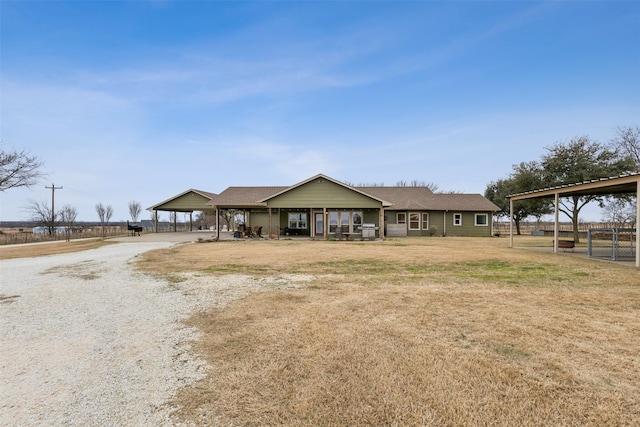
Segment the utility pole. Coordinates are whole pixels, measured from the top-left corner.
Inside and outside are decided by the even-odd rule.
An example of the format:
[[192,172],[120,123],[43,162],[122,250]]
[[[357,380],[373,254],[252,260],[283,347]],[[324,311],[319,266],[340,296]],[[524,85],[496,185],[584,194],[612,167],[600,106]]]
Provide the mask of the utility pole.
[[55,190],[58,189],[63,189],[63,187],[57,187],[52,183],[52,187],[45,186],[46,189],[51,189],[52,191],[52,203],[51,212],[52,216],[51,229],[51,233],[55,235],[55,210],[54,206],[55,198]]

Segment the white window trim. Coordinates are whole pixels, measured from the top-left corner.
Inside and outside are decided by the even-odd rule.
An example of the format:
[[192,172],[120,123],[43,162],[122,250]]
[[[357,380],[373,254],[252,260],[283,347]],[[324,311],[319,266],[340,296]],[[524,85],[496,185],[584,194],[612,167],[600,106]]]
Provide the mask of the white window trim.
[[[429,213],[427,212],[422,212],[421,215],[421,226],[423,230],[429,230]],[[425,222],[426,222],[426,226],[425,227]],[[425,220],[426,217],[426,221]]]
[[[295,213],[297,212],[290,212],[288,218],[288,228],[292,229],[301,230],[306,230],[308,225],[307,216],[306,212]],[[295,219],[292,220],[292,216],[295,216]],[[304,227],[300,226],[304,224]]]
[[[453,216],[453,225],[456,226],[462,226],[462,214],[460,213],[454,213]],[[456,223],[456,217],[459,217],[459,223]]]
[[[411,230],[415,231],[416,230],[420,230],[421,222],[421,216],[420,212],[409,212],[409,218],[408,225],[408,229]],[[411,225],[411,215],[416,215],[417,217],[417,228],[412,228]]]
[[[489,225],[488,214],[480,214],[476,213],[475,216],[475,226],[488,227]],[[479,224],[478,221],[478,217],[481,217],[479,216],[483,216],[486,218],[486,222],[483,224]]]

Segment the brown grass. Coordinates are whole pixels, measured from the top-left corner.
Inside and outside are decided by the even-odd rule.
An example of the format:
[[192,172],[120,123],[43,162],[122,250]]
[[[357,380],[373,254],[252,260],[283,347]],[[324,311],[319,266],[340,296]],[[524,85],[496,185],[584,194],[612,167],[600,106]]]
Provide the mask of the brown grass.
[[78,240],[45,243],[37,243],[22,245],[14,245],[0,246],[0,260],[5,259],[23,258],[74,252],[97,248],[110,243],[106,241],[98,239],[84,239]]
[[[256,276],[270,276],[288,273],[313,275],[315,279],[302,289],[258,292],[221,309],[214,307],[189,319],[188,324],[204,332],[194,351],[209,362],[211,369],[205,379],[181,391],[172,403],[178,407],[175,421],[200,425],[261,425],[323,426],[352,425],[640,425],[640,272],[635,268],[576,257],[569,253],[553,254],[527,249],[508,249],[508,239],[436,238],[406,238],[375,242],[251,241],[190,244],[147,253],[138,266],[149,273],[171,276],[175,272],[195,271],[218,276],[240,273]],[[43,255],[89,249],[109,243],[98,240],[90,240],[0,248],[0,259]],[[551,239],[517,237],[518,247],[551,246]],[[15,301],[20,295],[0,295],[2,305]]]
[[175,416],[181,421],[203,425],[288,425],[305,426],[376,425],[640,425],[640,275],[637,269],[598,261],[508,247],[508,239],[423,238],[360,243],[297,241],[237,242],[190,245],[148,253],[140,268],[155,272],[198,271],[219,275],[240,272],[255,275],[291,273],[312,274],[317,278],[304,290],[255,293],[229,306],[196,315],[188,322],[205,333],[195,349],[213,366],[207,378],[182,390],[174,402],[180,409]]

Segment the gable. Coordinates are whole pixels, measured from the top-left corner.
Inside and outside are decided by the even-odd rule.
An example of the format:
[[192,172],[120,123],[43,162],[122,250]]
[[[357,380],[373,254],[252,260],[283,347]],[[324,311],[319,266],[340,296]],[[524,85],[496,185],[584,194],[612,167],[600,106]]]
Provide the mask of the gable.
[[193,190],[187,190],[187,191],[163,202],[148,208],[148,210],[174,211],[181,212],[188,212],[197,211],[210,210],[213,208],[208,203],[214,195],[213,193],[209,193]]
[[382,207],[382,201],[374,198],[349,187],[336,182],[323,176],[319,176],[302,183],[276,195],[266,200],[268,206],[274,208],[307,208],[311,207],[322,208],[378,208]]

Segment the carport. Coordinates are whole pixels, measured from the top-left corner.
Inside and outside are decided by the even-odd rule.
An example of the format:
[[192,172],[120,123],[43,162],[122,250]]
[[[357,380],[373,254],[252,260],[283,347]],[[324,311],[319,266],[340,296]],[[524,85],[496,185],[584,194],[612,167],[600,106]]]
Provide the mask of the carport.
[[[190,189],[146,209],[154,213],[154,232],[158,233],[158,211],[176,212],[189,213],[189,231],[193,231],[193,211],[199,211],[215,213],[215,208],[208,204],[216,194],[199,190]],[[177,232],[177,215],[173,215],[173,231]]]
[[[573,184],[568,184],[549,188],[534,190],[508,196],[510,200],[510,247],[513,248],[514,238],[513,204],[515,201],[539,198],[554,198],[554,243],[553,252],[558,253],[559,231],[559,199],[563,197],[593,195],[599,195],[603,196],[621,194],[636,194],[636,229],[640,223],[640,211],[638,202],[640,193],[640,173],[632,173],[608,178],[604,178]],[[640,268],[640,233],[636,232],[635,247],[635,266]]]

